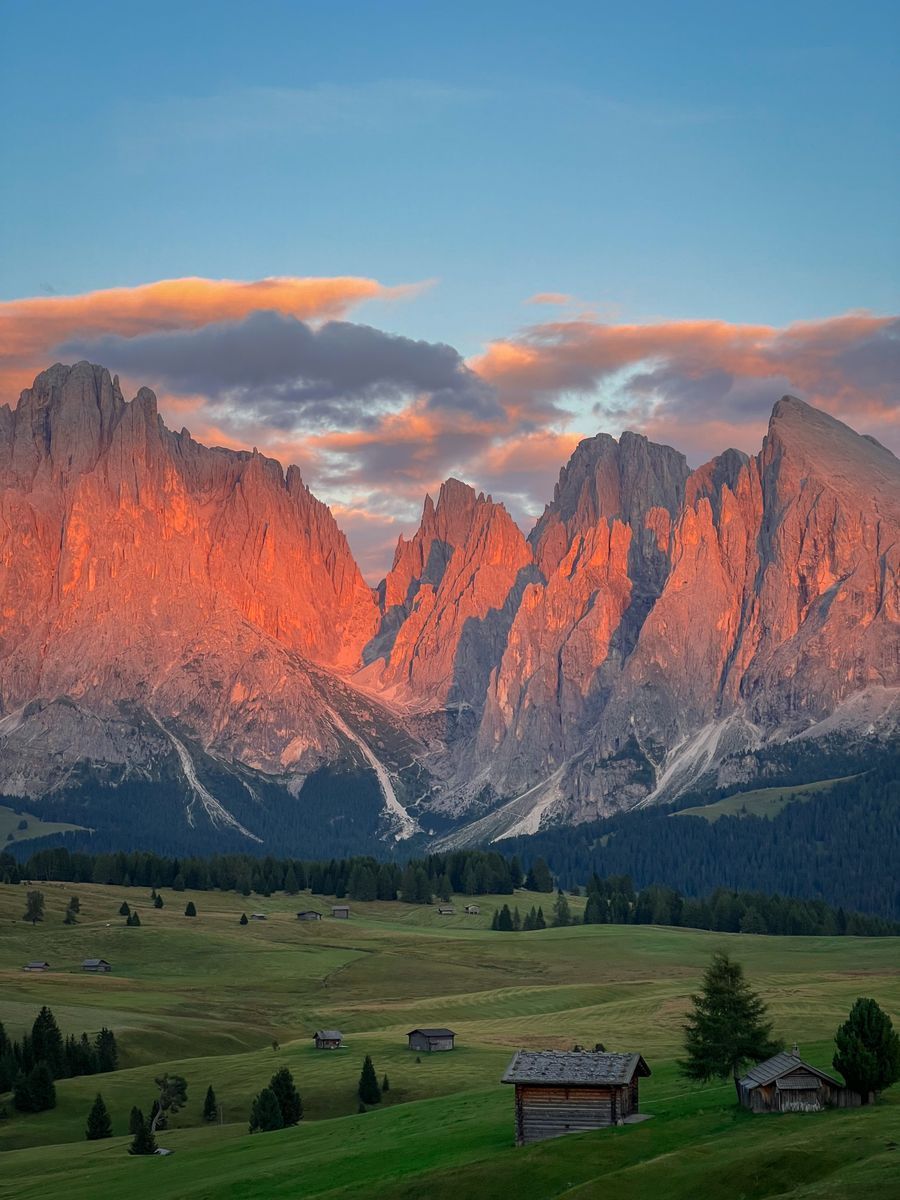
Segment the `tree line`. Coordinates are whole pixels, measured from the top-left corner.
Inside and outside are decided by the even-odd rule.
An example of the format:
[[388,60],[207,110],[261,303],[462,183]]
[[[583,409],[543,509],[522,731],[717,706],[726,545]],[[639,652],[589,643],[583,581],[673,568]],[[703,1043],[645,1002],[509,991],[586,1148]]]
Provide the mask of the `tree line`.
[[88,1033],[64,1037],[51,1010],[45,1005],[37,1015],[30,1031],[19,1040],[11,1040],[0,1023],[0,1093],[13,1090],[13,1105],[22,1112],[38,1112],[54,1107],[56,1100],[54,1081],[58,1079],[104,1073],[116,1070],[118,1063],[118,1049],[114,1033],[104,1026],[92,1039]]

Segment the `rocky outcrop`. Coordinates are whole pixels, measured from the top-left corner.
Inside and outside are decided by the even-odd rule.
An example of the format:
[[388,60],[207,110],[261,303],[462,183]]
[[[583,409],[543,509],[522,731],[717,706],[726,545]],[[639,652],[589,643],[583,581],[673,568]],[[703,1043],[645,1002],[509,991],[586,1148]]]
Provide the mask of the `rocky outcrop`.
[[530,547],[504,507],[456,479],[443,483],[436,505],[426,496],[421,525],[411,540],[399,539],[392,569],[379,589],[383,612],[381,629],[365,653],[371,664],[358,681],[406,704],[465,705],[481,713],[491,672],[500,660],[517,607],[528,581],[536,576]]

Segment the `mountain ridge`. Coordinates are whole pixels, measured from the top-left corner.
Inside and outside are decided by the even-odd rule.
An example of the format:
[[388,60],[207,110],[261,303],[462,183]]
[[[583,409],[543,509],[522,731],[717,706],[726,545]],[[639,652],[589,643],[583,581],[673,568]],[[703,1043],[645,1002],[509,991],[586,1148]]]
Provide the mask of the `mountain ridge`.
[[[778,400],[758,455],[728,450],[692,472],[680,452],[629,432],[583,439],[561,470],[553,498],[526,538],[503,505],[455,478],[445,481],[411,538],[399,538],[392,567],[377,589],[368,588],[334,516],[305,485],[298,469],[252,451],[207,447],[165,426],[149,388],[129,402],[104,367],[83,363],[50,367],[0,419],[0,793],[61,798],[73,776],[153,779],[164,761],[183,783],[186,813],[215,821],[186,746],[253,793],[252,772],[276,782],[284,804],[301,804],[305,783],[323,767],[374,771],[383,800],[385,836],[495,837],[530,831],[549,821],[579,821],[675,795],[707,776],[739,778],[742,760],[766,745],[801,736],[853,737],[854,721],[893,731],[900,672],[900,463],[890,451],[795,397]],[[235,824],[252,836],[252,809]]]

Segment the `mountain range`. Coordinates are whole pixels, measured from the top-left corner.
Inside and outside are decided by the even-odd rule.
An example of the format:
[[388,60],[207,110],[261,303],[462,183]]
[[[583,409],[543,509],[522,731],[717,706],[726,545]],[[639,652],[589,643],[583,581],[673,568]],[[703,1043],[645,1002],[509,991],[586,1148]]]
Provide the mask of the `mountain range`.
[[312,825],[342,846],[350,835],[451,846],[518,834],[765,778],[780,748],[865,755],[872,742],[895,739],[900,725],[900,460],[878,443],[792,396],[777,401],[759,454],[729,450],[694,471],[679,452],[630,432],[584,439],[562,470],[552,499],[527,537],[502,505],[454,478],[444,482],[378,588],[368,587],[330,510],[310,493],[297,470],[253,452],[205,446],[166,427],[147,388],[128,401],[105,368],[84,362],[43,371],[14,407],[0,407],[0,795],[129,841],[138,827],[156,844],[302,848]]

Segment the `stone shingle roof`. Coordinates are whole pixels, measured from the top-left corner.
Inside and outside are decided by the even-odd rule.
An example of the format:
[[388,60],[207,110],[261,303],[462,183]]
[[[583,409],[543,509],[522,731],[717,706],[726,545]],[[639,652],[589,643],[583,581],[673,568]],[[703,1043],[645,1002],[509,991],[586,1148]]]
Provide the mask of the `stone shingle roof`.
[[532,1051],[520,1050],[515,1054],[502,1079],[503,1083],[528,1083],[558,1085],[622,1085],[630,1083],[635,1074],[650,1076],[650,1070],[640,1053],[616,1053],[581,1051]]
[[315,1039],[332,1040],[342,1040],[343,1035],[341,1031],[333,1030],[318,1030],[315,1034]]
[[419,1033],[428,1038],[434,1038],[455,1037],[455,1033],[451,1030],[446,1028],[418,1028],[408,1032],[407,1037],[415,1033]]
[[841,1083],[833,1077],[803,1061],[799,1056],[789,1052],[781,1052],[750,1068],[739,1082],[741,1086],[749,1088],[768,1085],[789,1072],[802,1071],[825,1081],[836,1087],[843,1087]]

